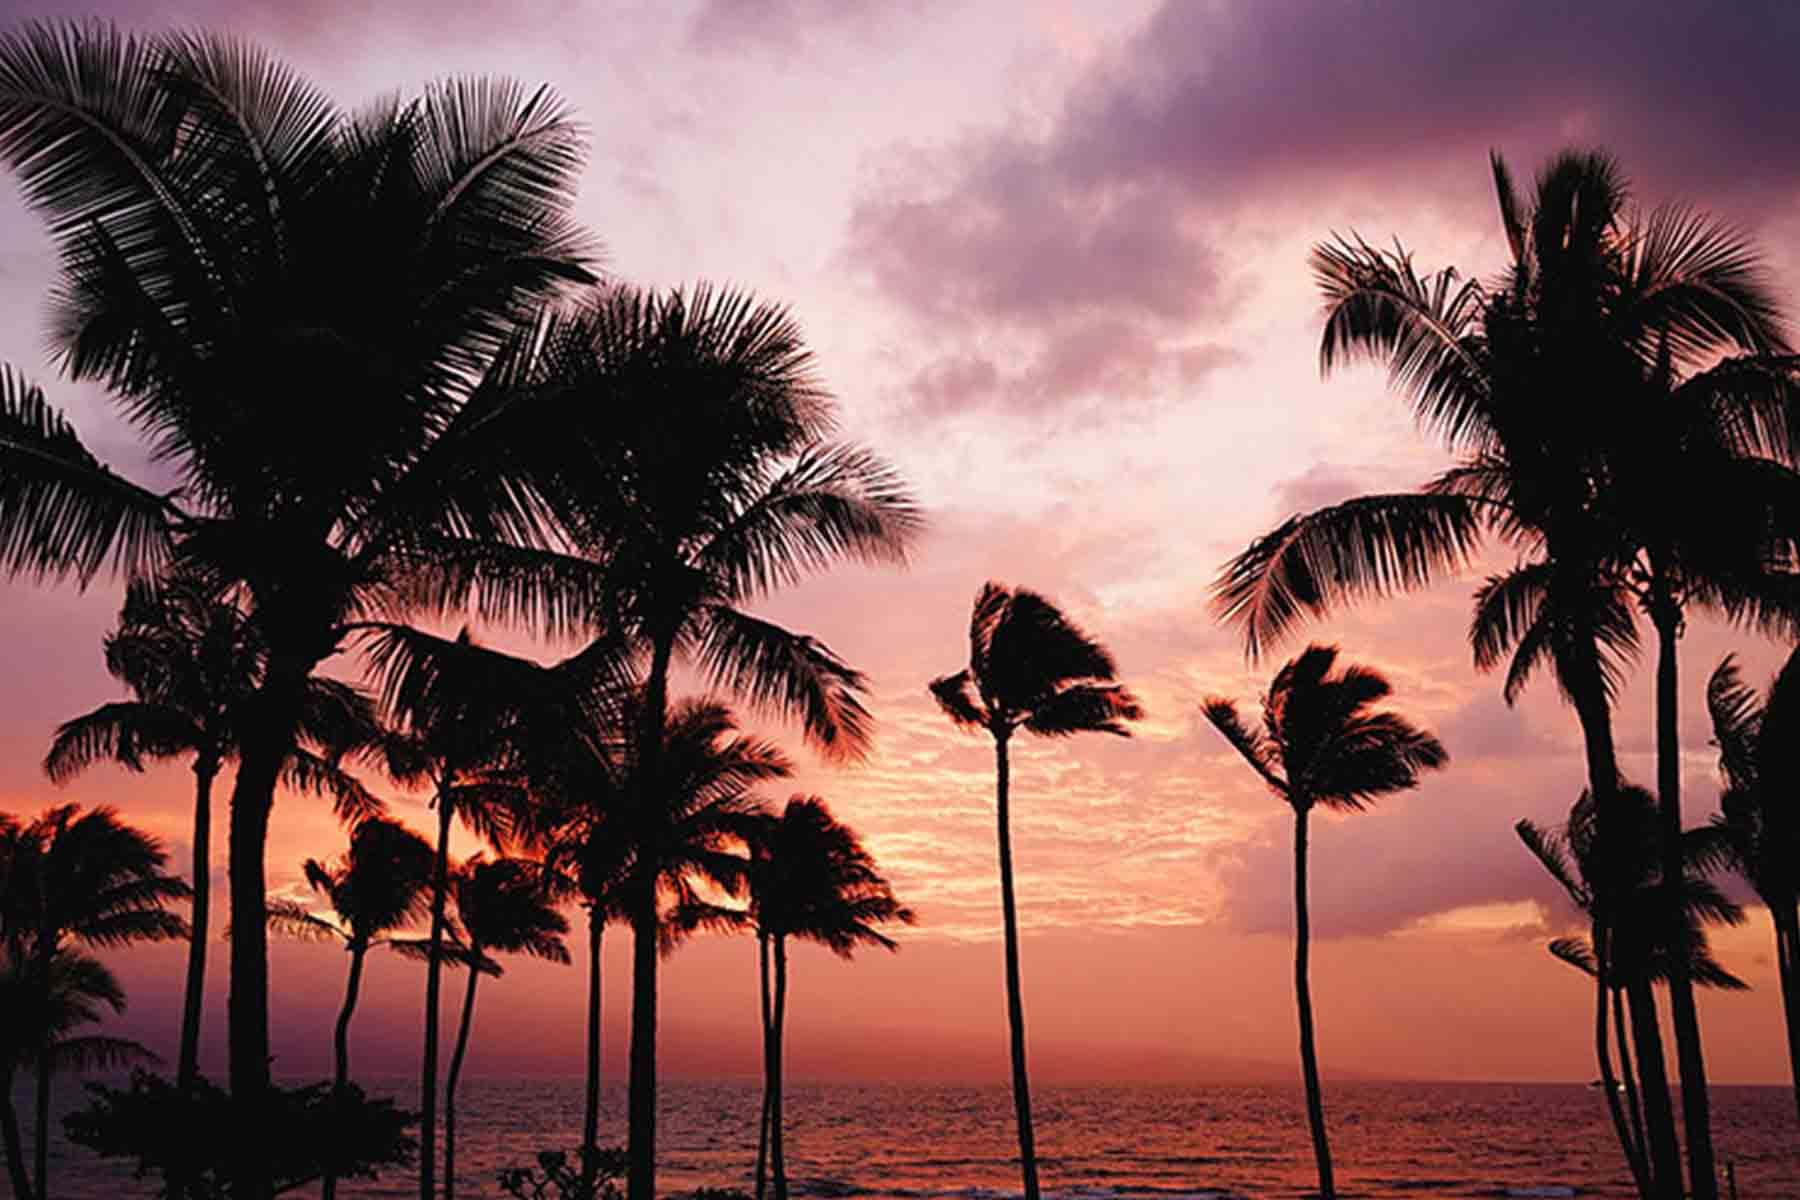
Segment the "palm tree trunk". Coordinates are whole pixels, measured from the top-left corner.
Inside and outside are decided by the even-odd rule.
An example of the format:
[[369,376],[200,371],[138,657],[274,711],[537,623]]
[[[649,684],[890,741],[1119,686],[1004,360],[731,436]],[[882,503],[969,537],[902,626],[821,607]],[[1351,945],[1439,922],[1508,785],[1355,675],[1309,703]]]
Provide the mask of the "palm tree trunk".
[[1786,914],[1775,916],[1779,978],[1783,1002],[1790,1060],[1790,1070],[1797,1111],[1800,1111],[1800,907],[1791,907]]
[[1646,1195],[1655,1196],[1656,1184],[1648,1158],[1640,1092],[1635,1068],[1630,1049],[1630,1036],[1624,1008],[1624,989],[1615,983],[1611,987],[1611,996],[1614,1036],[1618,1048],[1622,1078],[1625,1089],[1627,1109],[1638,1160],[1643,1165],[1644,1177],[1649,1189]]
[[602,997],[601,956],[604,925],[599,904],[589,904],[588,987],[585,1098],[582,1146],[583,1176],[591,1184],[591,1168],[597,1165],[593,1150],[597,1149],[598,1133],[598,1117],[601,1077],[601,1011]]
[[192,856],[191,934],[189,942],[178,1063],[177,1085],[184,1093],[192,1088],[196,1079],[210,915],[210,863],[211,793],[219,764],[204,753],[196,759],[193,767],[196,780]]
[[[633,1000],[628,1088],[628,1200],[655,1200],[657,977],[658,956],[657,863],[640,863],[633,904]],[[654,636],[651,661],[645,680],[637,766],[640,778],[634,781],[634,803],[645,808],[660,801],[660,759],[667,718],[667,681],[676,630],[667,629]]]
[[477,983],[481,973],[475,966],[480,957],[480,946],[470,944],[471,957],[468,972],[468,982],[463,1001],[457,1037],[446,1079],[444,1112],[445,1118],[443,1195],[446,1200],[453,1198],[455,1178],[455,1149],[456,1093],[470,1035]]
[[35,1194],[28,1176],[18,1115],[11,1096],[16,1074],[10,1063],[0,1074],[0,1142],[3,1142],[11,1187],[16,1197],[22,1200],[30,1200]]
[[771,1091],[775,1071],[772,1017],[770,949],[768,936],[759,930],[757,935],[759,962],[759,985],[764,1081],[759,1118],[759,1138],[755,1172],[754,1200],[764,1200],[766,1188],[767,1157],[770,1134]]
[[34,1135],[35,1173],[38,1200],[49,1200],[48,1176],[49,1110],[53,1070],[51,1042],[47,1036],[38,1051],[35,1085]]
[[451,773],[446,768],[440,781],[437,798],[439,822],[432,896],[424,1022],[424,1039],[421,1081],[420,1200],[434,1200],[435,1180],[439,1013],[442,969],[441,952],[445,930],[448,883],[448,843],[452,818]]
[[1649,1180],[1639,1147],[1633,1139],[1627,1124],[1613,1065],[1608,1025],[1608,998],[1610,990],[1607,952],[1601,927],[1596,923],[1592,932],[1596,963],[1595,1044],[1598,1068],[1610,1116],[1640,1196],[1648,1200],[1650,1193]]
[[1336,1195],[1318,1071],[1309,975],[1310,935],[1307,877],[1309,803],[1296,803],[1295,850],[1295,989],[1298,1014],[1300,1049],[1309,1123],[1313,1144],[1322,1200],[1335,1200]]
[[[336,1104],[341,1106],[349,1078],[349,1057],[348,1038],[351,1021],[358,1001],[362,976],[368,945],[362,941],[352,941],[348,949],[351,957],[344,1000],[335,1024],[334,1035],[334,1070],[333,1097]],[[337,1179],[335,1172],[327,1171],[322,1180],[322,1200],[335,1200]]]
[[[1685,863],[1682,846],[1681,777],[1679,730],[1678,653],[1681,613],[1664,584],[1658,584],[1652,608],[1659,641],[1656,704],[1658,796],[1662,838],[1662,887],[1669,920],[1673,923],[1681,910]],[[1718,1200],[1718,1182],[1710,1126],[1710,1109],[1703,1048],[1687,955],[1677,949],[1669,955],[1668,988],[1678,1061],[1690,1183],[1694,1200]]]
[[1009,1021],[1012,1080],[1025,1200],[1039,1200],[1039,1187],[1026,1060],[1026,1042],[1020,972],[1017,920],[1010,837],[1008,733],[995,731],[997,778],[997,826],[1003,912],[1005,979]]
[[1647,980],[1637,978],[1628,983],[1626,991],[1642,1087],[1647,1139],[1650,1151],[1652,1177],[1659,1196],[1680,1200],[1683,1193],[1680,1152],[1669,1093],[1660,1027],[1652,988]]
[[769,1131],[771,1166],[776,1200],[789,1200],[785,1160],[783,1116],[783,1043],[787,982],[787,960],[784,938],[777,937],[774,943],[775,977],[774,1013],[771,1025],[772,1039],[771,1073],[769,1088]]
[[272,654],[263,684],[249,708],[240,737],[240,757],[232,795],[228,839],[228,870],[231,918],[229,951],[228,1032],[229,1088],[236,1127],[232,1132],[229,1168],[234,1200],[272,1200],[273,1190],[268,1112],[271,1093],[265,859],[269,822],[277,780],[290,750],[305,682],[315,659],[280,652]]

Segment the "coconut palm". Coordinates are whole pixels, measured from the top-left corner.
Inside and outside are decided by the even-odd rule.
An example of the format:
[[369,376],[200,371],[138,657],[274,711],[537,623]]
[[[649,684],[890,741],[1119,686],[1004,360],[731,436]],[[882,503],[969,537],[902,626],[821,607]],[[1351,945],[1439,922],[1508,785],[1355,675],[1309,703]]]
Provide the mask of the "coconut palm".
[[[103,1020],[103,1009],[122,1013],[126,996],[115,975],[96,959],[71,946],[57,950],[50,959],[47,988],[35,968],[0,945],[0,1007],[9,1017],[0,1030],[0,1131],[14,1195],[24,1200],[49,1196],[45,1158],[38,1154],[35,1192],[25,1167],[21,1134],[12,1095],[14,1073],[21,1068],[52,1072],[106,1069],[155,1060],[155,1055],[136,1041],[74,1031]],[[38,1105],[48,1097],[48,1086],[40,1082]],[[47,1132],[41,1119],[37,1130],[40,1147]]]
[[521,954],[567,965],[571,959],[563,938],[569,923],[556,911],[541,865],[512,857],[487,861],[479,854],[460,866],[451,884],[469,975],[445,1088],[444,1197],[453,1196],[455,1179],[455,1097],[471,1032],[477,984],[482,975],[500,976],[504,969],[490,954]]
[[[246,1119],[233,1142],[239,1200],[268,1200],[268,1160],[249,1119],[269,1091],[268,1002],[263,860],[270,809],[312,670],[340,647],[345,620],[416,599],[416,584],[467,546],[542,541],[551,534],[551,483],[592,450],[546,414],[555,397],[514,387],[535,340],[524,319],[533,305],[587,274],[593,248],[568,215],[582,161],[582,135],[556,97],[499,80],[463,79],[348,114],[274,58],[231,38],[184,34],[139,38],[102,24],[27,25],[0,39],[0,155],[51,232],[63,271],[52,311],[52,338],[69,377],[103,384],[177,488],[147,486],[106,468],[41,392],[9,373],[0,384],[0,562],[9,572],[87,578],[106,569],[139,578],[176,557],[239,589],[269,659],[242,724],[231,814],[230,1089]],[[533,613],[526,584],[513,579],[508,593]]]
[[34,1171],[38,1192],[20,1187],[24,1165],[18,1161],[13,1180],[19,1194],[44,1200],[48,1147],[50,1079],[56,1064],[56,1040],[66,1030],[55,1018],[56,960],[74,945],[105,948],[188,936],[188,924],[165,907],[190,895],[186,884],[162,871],[168,857],[159,840],[123,822],[110,806],[81,811],[75,804],[52,807],[25,825],[13,820],[0,825],[0,942],[12,971],[19,973],[40,1018],[36,1023],[36,1137]]
[[[1672,669],[1673,614],[1688,603],[1764,620],[1787,589],[1768,577],[1769,518],[1758,506],[1790,484],[1761,478],[1791,456],[1791,361],[1780,358],[1779,318],[1755,254],[1730,231],[1679,207],[1631,211],[1618,166],[1605,154],[1564,152],[1545,166],[1528,206],[1497,155],[1492,166],[1511,263],[1492,283],[1446,271],[1421,278],[1405,250],[1381,251],[1355,239],[1318,247],[1313,262],[1328,306],[1321,358],[1326,371],[1358,357],[1382,361],[1425,425],[1442,435],[1458,463],[1421,492],[1364,497],[1292,518],[1229,563],[1218,584],[1219,610],[1242,628],[1253,653],[1303,620],[1352,599],[1421,587],[1467,564],[1486,532],[1496,534],[1534,562],[1525,587],[1508,591],[1521,629],[1539,603],[1559,609],[1554,640],[1531,647],[1536,660],[1551,662],[1582,726],[1589,779],[1604,824],[1618,785],[1604,658],[1608,605],[1595,595],[1623,588],[1656,621]],[[1715,1196],[1698,1029],[1678,962],[1672,986],[1695,1195]],[[1689,463],[1682,450],[1702,447],[1709,477],[1728,477],[1733,487],[1682,489],[1685,513],[1672,504],[1664,474],[1660,509],[1640,504],[1655,464]],[[1679,1160],[1673,1127],[1652,1121],[1651,1145],[1664,1167]],[[1661,795],[1666,829],[1680,828],[1677,788]],[[1673,711],[1659,726],[1661,757],[1673,763]],[[1711,548],[1693,544],[1692,531],[1735,527]],[[1671,669],[1658,680],[1663,709],[1669,709]]]
[[1722,831],[1732,867],[1751,886],[1768,910],[1775,930],[1778,968],[1796,1105],[1800,1109],[1800,756],[1800,649],[1791,654],[1761,700],[1741,681],[1734,659],[1728,655],[1710,677],[1707,696],[1724,783],[1715,824]]
[[[104,642],[108,672],[125,684],[133,699],[106,704],[59,726],[44,765],[52,780],[63,782],[102,759],[140,772],[147,760],[188,757],[195,781],[191,882],[193,901],[177,1073],[178,1086],[188,1088],[196,1078],[210,911],[212,788],[220,770],[237,756],[236,724],[260,681],[267,656],[240,606],[212,595],[203,579],[190,576],[130,583],[117,628]],[[312,678],[307,683],[298,732],[300,743],[291,748],[281,781],[291,789],[325,791],[334,798],[340,818],[358,819],[379,810],[379,802],[351,775],[338,768],[337,759],[345,751],[374,738],[372,706],[359,692],[336,680]]]
[[1041,736],[1066,737],[1090,731],[1129,736],[1126,722],[1140,718],[1142,709],[1129,691],[1115,682],[1116,668],[1111,654],[1038,593],[987,582],[976,597],[970,624],[970,662],[968,668],[932,681],[930,690],[946,714],[960,727],[985,730],[994,740],[997,772],[996,807],[1012,1080],[1025,1200],[1038,1200],[1039,1191],[1029,1091],[1010,831],[1010,740],[1019,729]]
[[1319,1081],[1309,978],[1310,923],[1307,897],[1308,821],[1316,804],[1338,811],[1362,811],[1373,799],[1415,787],[1424,771],[1443,767],[1449,759],[1441,743],[1397,714],[1372,707],[1392,693],[1387,679],[1370,668],[1352,665],[1337,669],[1337,647],[1313,645],[1278,671],[1262,703],[1263,729],[1244,724],[1231,700],[1211,698],[1203,706],[1207,718],[1276,796],[1292,807],[1295,821],[1295,983],[1303,1074],[1321,1195],[1329,1200],[1336,1195]]

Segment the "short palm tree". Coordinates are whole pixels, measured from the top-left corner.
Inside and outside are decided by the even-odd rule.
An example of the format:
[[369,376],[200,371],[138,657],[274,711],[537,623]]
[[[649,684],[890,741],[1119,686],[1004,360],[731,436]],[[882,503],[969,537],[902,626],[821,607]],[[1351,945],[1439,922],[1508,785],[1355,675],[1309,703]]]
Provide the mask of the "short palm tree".
[[447,1198],[454,1194],[455,1168],[456,1092],[471,1032],[477,984],[482,975],[500,976],[504,970],[491,954],[520,954],[562,964],[572,961],[562,936],[568,932],[568,922],[557,912],[540,864],[510,857],[488,861],[478,854],[458,869],[451,884],[468,972],[457,1036],[446,1079],[443,1195]]
[[1329,1200],[1336,1195],[1319,1078],[1309,975],[1310,925],[1307,884],[1309,816],[1317,804],[1339,811],[1360,811],[1376,798],[1415,787],[1424,771],[1443,767],[1449,759],[1441,743],[1397,714],[1372,708],[1391,693],[1391,684],[1374,669],[1352,665],[1336,669],[1338,649],[1314,644],[1276,674],[1263,701],[1263,728],[1246,725],[1230,700],[1215,698],[1205,702],[1205,716],[1275,795],[1289,805],[1294,813],[1295,981],[1302,1065],[1321,1196]]
[[557,398],[514,387],[533,346],[530,311],[571,284],[589,281],[593,246],[570,218],[584,136],[554,95],[501,80],[464,78],[347,113],[273,57],[231,38],[182,33],[141,38],[100,23],[27,24],[0,38],[0,156],[53,236],[62,273],[51,316],[53,342],[69,377],[103,384],[178,488],[150,488],[106,468],[41,392],[9,373],[0,387],[0,567],[12,573],[86,578],[106,569],[139,578],[178,558],[241,590],[269,661],[241,729],[228,848],[231,890],[230,1090],[246,1120],[231,1142],[238,1200],[269,1200],[271,1158],[249,1120],[270,1088],[264,856],[270,810],[313,669],[341,647],[346,622],[431,595],[457,605],[464,596],[412,585],[456,561],[466,548],[549,541],[556,483],[593,450],[547,413]]
[[56,1058],[55,1040],[63,1031],[53,1016],[57,961],[75,945],[105,948],[187,937],[188,923],[166,909],[168,904],[188,898],[187,885],[162,871],[168,856],[157,839],[123,822],[110,806],[83,811],[73,804],[50,808],[30,823],[0,822],[0,945],[12,970],[22,975],[30,1012],[37,1011],[36,1073],[35,1192],[16,1186],[23,1177],[23,1163],[16,1164],[15,1191],[44,1200],[48,1147],[50,1081]]
[[[178,1086],[188,1088],[196,1078],[210,913],[212,788],[219,771],[237,755],[237,727],[267,665],[265,649],[239,606],[214,595],[203,578],[182,576],[155,581],[132,581],[116,629],[104,642],[108,671],[128,687],[133,699],[106,704],[59,726],[44,765],[51,778],[61,783],[99,761],[115,761],[136,772],[149,760],[188,757],[195,781],[191,882],[193,901],[177,1073]],[[357,691],[337,680],[314,678],[307,682],[298,737],[282,773],[288,788],[329,792],[344,819],[358,819],[379,810],[379,802],[350,774],[338,768],[339,755],[374,738],[373,705]]]
[[1751,886],[1768,910],[1775,930],[1778,968],[1796,1105],[1800,1109],[1800,649],[1791,654],[1761,700],[1740,680],[1735,661],[1728,655],[1709,680],[1707,697],[1725,785],[1715,822],[1724,835],[1731,867]]
[[1010,740],[1019,729],[1041,736],[1064,737],[1091,731],[1128,737],[1127,723],[1143,715],[1135,697],[1115,681],[1116,669],[1111,654],[1038,593],[988,582],[978,593],[971,618],[969,667],[933,681],[929,690],[957,726],[986,731],[994,740],[997,772],[996,809],[1012,1083],[1025,1200],[1038,1200],[1039,1188],[1030,1102],[1010,830]]
[[[383,944],[405,948],[393,935],[423,919],[429,913],[428,894],[434,860],[432,844],[394,820],[378,817],[364,818],[352,829],[348,852],[332,864],[309,858],[302,867],[308,886],[331,906],[331,917],[320,917],[297,901],[277,900],[269,902],[270,927],[294,937],[340,939],[350,956],[345,995],[334,1028],[334,1094],[343,1096],[350,1081],[349,1036],[351,1022],[358,1003],[366,956],[371,948]],[[328,1172],[323,1181],[323,1192],[328,1200],[336,1191],[337,1175]]]
[[[103,1020],[103,1010],[123,1012],[126,996],[116,977],[98,960],[71,946],[57,950],[50,960],[47,989],[36,970],[0,946],[0,1007],[9,1017],[0,1030],[0,1133],[14,1195],[24,1200],[49,1196],[46,1159],[39,1152],[35,1192],[25,1167],[22,1140],[12,1093],[14,1074],[19,1068],[55,1071],[78,1071],[115,1068],[133,1063],[154,1061],[155,1055],[135,1041],[74,1031]],[[47,1131],[40,1119],[37,1132],[41,1147]],[[48,1092],[40,1086],[39,1106]]]

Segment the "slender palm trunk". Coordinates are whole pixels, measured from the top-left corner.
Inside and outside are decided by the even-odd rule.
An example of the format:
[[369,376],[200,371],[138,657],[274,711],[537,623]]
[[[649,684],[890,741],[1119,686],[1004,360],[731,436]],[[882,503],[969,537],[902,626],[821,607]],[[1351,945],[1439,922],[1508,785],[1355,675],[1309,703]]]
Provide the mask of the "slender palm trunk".
[[1784,1010],[1790,1060],[1790,1070],[1797,1111],[1800,1112],[1800,907],[1790,907],[1786,914],[1775,914],[1778,970]]
[[[1678,646],[1682,612],[1664,585],[1652,606],[1658,637],[1658,655],[1656,708],[1658,795],[1662,837],[1662,888],[1672,935],[1678,930],[1685,868],[1682,838],[1678,671]],[[1718,1183],[1710,1124],[1710,1107],[1703,1048],[1687,955],[1678,946],[1669,956],[1668,987],[1677,1054],[1691,1189],[1694,1200],[1718,1200]]]
[[210,916],[210,868],[211,794],[218,767],[217,761],[202,753],[193,766],[196,781],[192,853],[192,885],[191,930],[188,952],[178,1063],[177,1086],[184,1092],[191,1089],[196,1080]]
[[446,1200],[451,1200],[454,1191],[455,1169],[456,1093],[471,1031],[477,983],[481,973],[475,966],[480,957],[480,947],[472,944],[467,986],[463,1000],[457,1037],[446,1079],[445,1100],[443,1195]]
[[759,930],[757,934],[759,965],[759,987],[764,1079],[759,1118],[759,1138],[755,1172],[754,1200],[764,1200],[766,1188],[767,1158],[770,1135],[771,1092],[775,1070],[772,1020],[771,971],[769,936]]
[[1592,930],[1596,961],[1595,1046],[1598,1068],[1610,1116],[1640,1196],[1648,1200],[1650,1193],[1649,1179],[1639,1146],[1634,1140],[1628,1127],[1610,1050],[1608,1003],[1610,988],[1607,954],[1602,927],[1597,922]]
[[1309,802],[1295,803],[1295,988],[1299,1027],[1299,1039],[1308,1116],[1319,1180],[1319,1194],[1323,1200],[1335,1200],[1336,1195],[1318,1071],[1309,973],[1310,927],[1307,876]]
[[49,1193],[48,1180],[49,1112],[53,1071],[51,1043],[47,1037],[39,1050],[36,1069],[34,1127],[35,1180],[38,1200],[48,1200]]
[[[628,1200],[655,1200],[656,1150],[656,1069],[658,932],[657,875],[660,863],[640,863],[633,899],[633,999],[628,1089]],[[651,661],[645,684],[634,801],[644,813],[661,801],[660,761],[667,716],[667,677],[672,656],[675,630],[667,630],[654,637]]]
[[[368,943],[362,939],[355,939],[349,944],[350,964],[344,1000],[337,1018],[334,1031],[334,1072],[333,1091],[334,1101],[341,1105],[349,1079],[349,1051],[348,1040],[351,1021],[358,1001]],[[333,1200],[336,1194],[337,1176],[329,1170],[322,1179],[322,1200]]]
[[16,1074],[9,1063],[5,1070],[0,1072],[0,1142],[3,1142],[9,1178],[13,1192],[21,1200],[30,1200],[35,1194],[28,1176],[18,1115],[11,1096]]
[[1666,1065],[1659,1022],[1652,988],[1647,980],[1635,979],[1627,985],[1626,992],[1642,1087],[1647,1140],[1650,1149],[1651,1173],[1659,1196],[1679,1200],[1683,1193],[1680,1153],[1668,1087]]
[[434,1200],[435,1186],[438,1062],[442,961],[441,950],[445,933],[448,884],[448,843],[452,818],[451,775],[447,769],[441,778],[437,797],[439,824],[433,884],[428,952],[421,1089],[420,1178],[420,1200]]
[[305,682],[315,659],[277,652],[246,718],[231,803],[228,849],[230,917],[228,1016],[229,1085],[235,1128],[231,1133],[230,1170],[233,1200],[272,1200],[273,1190],[268,1113],[271,1087],[269,1025],[265,858],[269,822],[277,780],[290,749]]
[[1648,1158],[1640,1092],[1630,1046],[1630,1035],[1624,1007],[1624,989],[1615,983],[1611,988],[1611,999],[1614,1037],[1617,1047],[1633,1141],[1648,1189],[1645,1196],[1654,1196],[1656,1185]]
[[1039,1186],[1026,1059],[1026,1041],[1020,973],[1017,919],[1011,850],[1009,796],[1009,730],[995,729],[997,780],[996,794],[998,849],[1002,896],[1006,993],[1009,1019],[1012,1081],[1023,1184],[1024,1200],[1039,1200]]
[[604,925],[599,904],[593,903],[588,908],[588,986],[585,1097],[582,1146],[584,1178],[591,1180],[591,1169],[597,1164],[593,1153],[598,1147],[598,1123],[601,1077],[601,1015],[602,995],[601,956]]
[[789,1200],[788,1181],[786,1173],[783,1114],[783,1044],[787,987],[787,960],[785,938],[777,937],[774,942],[775,987],[773,1019],[771,1024],[773,1050],[771,1060],[772,1072],[768,1089],[770,1102],[769,1129],[771,1168],[776,1200]]

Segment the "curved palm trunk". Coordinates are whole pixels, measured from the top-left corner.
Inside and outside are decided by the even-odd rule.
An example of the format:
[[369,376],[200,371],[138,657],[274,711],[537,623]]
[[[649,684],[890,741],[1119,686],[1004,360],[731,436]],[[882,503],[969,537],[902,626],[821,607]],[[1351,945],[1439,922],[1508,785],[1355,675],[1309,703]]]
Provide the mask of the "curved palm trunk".
[[1784,914],[1775,913],[1778,970],[1784,1010],[1790,1060],[1790,1069],[1797,1111],[1800,1112],[1800,906]]
[[771,1148],[771,1168],[776,1200],[789,1200],[788,1181],[786,1173],[783,1116],[783,1046],[787,984],[787,963],[785,938],[777,937],[774,944],[775,974],[774,1014],[771,1026],[773,1049],[771,1063],[769,1133]]
[[15,1196],[23,1200],[30,1200],[34,1193],[26,1168],[23,1144],[17,1111],[11,1098],[16,1074],[9,1063],[7,1069],[0,1073],[0,1141],[4,1147],[9,1180]]
[[1642,1165],[1647,1197],[1655,1195],[1655,1183],[1647,1156],[1641,1100],[1630,1045],[1630,1036],[1625,1014],[1623,989],[1615,984],[1611,988],[1612,1021],[1614,1038],[1617,1046],[1630,1126],[1638,1160]]
[[1610,1050],[1609,1024],[1608,1020],[1609,974],[1603,931],[1597,922],[1593,930],[1596,965],[1595,1044],[1597,1063],[1610,1117],[1640,1196],[1647,1199],[1650,1195],[1649,1179],[1640,1149],[1628,1127]]
[[448,844],[452,815],[452,801],[449,784],[450,774],[446,769],[438,791],[439,823],[433,886],[427,968],[423,1057],[421,1079],[420,1200],[434,1200],[435,1180],[438,1056],[442,964],[441,952],[446,923],[446,904],[448,888]]
[[1012,1083],[1019,1144],[1024,1200],[1039,1200],[1039,1186],[1026,1059],[1026,1042],[1020,973],[1018,935],[1010,837],[1008,736],[1003,732],[996,732],[998,852],[1002,894],[1006,993],[1009,1019]]
[[601,958],[604,923],[599,914],[599,905],[589,905],[588,987],[585,1098],[582,1149],[583,1175],[591,1183],[591,1170],[597,1164],[592,1151],[598,1148],[598,1117],[601,1077]]
[[178,1063],[177,1086],[184,1092],[191,1089],[196,1079],[210,915],[210,866],[211,792],[218,768],[215,760],[203,755],[193,764],[196,780],[192,856],[192,877],[191,932],[188,951]]
[[[1652,609],[1659,640],[1656,691],[1657,760],[1659,811],[1662,835],[1662,885],[1669,914],[1679,913],[1686,865],[1682,849],[1681,778],[1679,732],[1678,653],[1681,613],[1663,586]],[[1690,1183],[1694,1200],[1718,1200],[1718,1181],[1710,1127],[1710,1107],[1703,1048],[1694,993],[1686,954],[1672,953],[1668,984],[1679,1071]]]
[[[334,1028],[334,1069],[333,1096],[341,1099],[349,1079],[349,1059],[348,1038],[350,1025],[358,1000],[368,942],[355,939],[348,948],[351,958],[344,1000]],[[337,1177],[334,1172],[327,1172],[322,1181],[322,1200],[333,1200],[336,1194]]]
[[456,1093],[470,1035],[477,983],[481,973],[474,965],[480,955],[480,947],[472,944],[469,976],[461,1011],[458,1033],[446,1080],[444,1113],[445,1119],[443,1196],[448,1200],[453,1196],[455,1180]]
[[[657,863],[640,863],[633,913],[633,999],[628,1089],[628,1200],[655,1200],[657,977],[658,954]],[[674,645],[674,629],[654,638],[650,668],[646,677],[638,757],[637,804],[647,807],[657,802],[661,751],[667,716],[667,678]]]
[[1335,1200],[1336,1195],[1318,1071],[1309,975],[1310,931],[1307,878],[1309,803],[1295,804],[1296,823],[1295,830],[1295,987],[1298,1016],[1300,1049],[1309,1123],[1319,1179],[1320,1195],[1324,1200]]
[[1651,1171],[1658,1195],[1679,1200],[1683,1193],[1680,1154],[1669,1090],[1659,1022],[1652,988],[1648,982],[1640,979],[1627,984],[1626,994],[1641,1081],[1647,1140],[1650,1149]]
[[766,1190],[767,1158],[770,1135],[771,1093],[776,1066],[772,1022],[771,967],[768,935],[759,930],[757,935],[759,964],[759,988],[764,1080],[759,1117],[759,1138],[756,1163],[754,1193],[755,1200],[763,1200]]
[[49,1110],[53,1069],[51,1058],[51,1044],[47,1039],[38,1054],[35,1084],[34,1134],[35,1174],[38,1200],[49,1200],[48,1178]]

